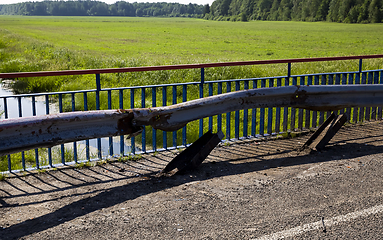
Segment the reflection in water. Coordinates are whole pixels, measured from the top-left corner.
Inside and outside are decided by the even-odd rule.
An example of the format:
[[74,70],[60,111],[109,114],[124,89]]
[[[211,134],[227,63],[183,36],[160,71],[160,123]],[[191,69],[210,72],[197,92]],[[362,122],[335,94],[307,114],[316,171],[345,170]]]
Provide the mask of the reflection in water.
[[[7,105],[5,109],[5,103],[4,98],[0,98],[0,111],[4,114],[1,114],[0,119],[4,119],[6,115],[9,118],[16,118],[20,116],[19,105],[18,98],[14,97],[7,97],[6,100]],[[33,116],[32,107],[32,97],[21,97],[21,116],[25,117],[28,116]],[[44,100],[41,100],[42,97],[37,97],[35,101],[36,111],[36,115],[42,115],[46,114],[46,105]],[[14,94],[10,91],[3,88],[2,84],[0,84],[0,96],[9,96]],[[54,113],[58,111],[54,104],[51,104],[49,108],[50,113]],[[7,113],[4,112],[7,107]]]
[[[6,89],[0,83],[0,119],[11,118],[25,117],[29,116],[33,116],[33,108],[32,97],[20,97],[21,105],[21,116],[20,114],[19,105],[19,101],[17,97],[6,97],[6,108],[5,103],[3,96],[10,96],[14,95],[10,90]],[[45,97],[38,96],[40,97],[36,97],[35,102],[36,115],[46,115],[46,108]],[[101,151],[103,156],[109,155],[109,138],[101,138]],[[85,147],[86,141],[78,141],[77,146],[79,159],[84,159]],[[92,156],[96,157],[98,152],[97,147],[97,139],[93,139],[89,141],[90,151]],[[113,148],[114,154],[120,154],[120,146],[119,137],[113,137]],[[58,112],[58,108],[56,104],[50,103],[49,110],[50,114]],[[128,155],[131,151],[131,147],[124,144],[124,153]],[[73,144],[65,144],[65,148],[73,148]],[[7,111],[5,114],[5,109]]]

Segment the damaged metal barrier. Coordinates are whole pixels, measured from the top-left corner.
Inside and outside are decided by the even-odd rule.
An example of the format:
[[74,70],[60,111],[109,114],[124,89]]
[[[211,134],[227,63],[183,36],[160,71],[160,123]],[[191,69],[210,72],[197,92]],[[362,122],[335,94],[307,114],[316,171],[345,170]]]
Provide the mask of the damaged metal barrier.
[[122,110],[105,110],[78,112],[72,112],[21,118],[0,120],[0,156],[42,147],[50,147],[60,144],[88,139],[124,135],[134,136],[141,133],[143,126],[151,126],[156,129],[167,131],[176,131],[192,121],[220,114],[244,109],[280,107],[291,107],[319,111],[333,111],[349,107],[371,107],[383,105],[383,85],[376,84],[374,85],[339,85],[291,86],[255,89],[245,90],[212,96],[169,106],[149,108]]

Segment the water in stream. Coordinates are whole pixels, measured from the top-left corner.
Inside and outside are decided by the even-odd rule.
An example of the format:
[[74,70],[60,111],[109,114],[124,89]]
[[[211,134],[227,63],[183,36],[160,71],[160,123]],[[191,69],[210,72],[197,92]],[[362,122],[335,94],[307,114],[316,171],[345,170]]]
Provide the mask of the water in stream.
[[[32,105],[32,97],[21,97],[21,114],[19,108],[19,102],[18,98],[14,97],[7,97],[6,100],[7,107],[5,109],[4,103],[4,98],[1,98],[1,96],[10,96],[14,95],[11,90],[6,89],[0,82],[0,119],[11,118],[16,118],[21,117],[33,116]],[[46,105],[44,97],[36,97],[35,101],[36,115],[46,115]],[[77,144],[78,159],[85,159],[85,152],[86,141],[79,141]],[[103,156],[109,155],[109,138],[101,138],[101,151]],[[92,138],[89,142],[91,156],[97,156],[97,140]],[[113,137],[113,148],[115,155],[120,153],[120,137]],[[49,111],[50,114],[58,112],[57,104],[51,103],[50,102]],[[124,153],[127,154],[131,152],[131,147],[124,144]],[[70,144],[65,144],[65,148],[69,149],[73,148],[73,143],[68,143]],[[4,110],[7,109],[7,114]]]

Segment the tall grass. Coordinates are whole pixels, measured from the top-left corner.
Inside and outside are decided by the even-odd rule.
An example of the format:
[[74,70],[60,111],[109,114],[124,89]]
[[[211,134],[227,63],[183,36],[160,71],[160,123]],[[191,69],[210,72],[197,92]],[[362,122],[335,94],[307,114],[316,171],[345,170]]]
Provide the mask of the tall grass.
[[[381,35],[383,24],[358,25],[327,23],[263,22],[236,23],[214,22],[193,19],[99,18],[70,18],[60,17],[48,18],[38,17],[0,16],[0,72],[24,72],[132,67],[231,61],[336,56],[382,53]],[[196,69],[181,70],[107,74],[101,74],[101,88],[139,86],[200,81],[200,70]],[[95,75],[20,78],[8,83],[15,93],[49,92],[96,89]],[[287,75],[287,66],[283,64],[268,65],[207,68],[205,72],[205,81],[267,77]],[[357,71],[359,66],[357,61],[338,61],[336,62],[302,63],[292,65],[292,74],[300,74],[351,71]],[[363,70],[383,68],[383,59],[363,60]],[[198,122],[188,123],[189,143],[198,139]],[[69,93],[62,98],[63,111],[72,111],[72,100]],[[198,85],[188,87],[188,100],[199,98]],[[75,94],[75,110],[84,110],[82,94]],[[34,151],[24,153],[27,166],[35,166]],[[96,109],[95,93],[88,93],[88,110]],[[21,155],[12,155],[12,169],[21,168]],[[112,92],[112,109],[119,108],[119,96],[117,92]],[[107,93],[101,92],[101,109],[108,109]],[[137,89],[134,100],[134,107],[141,107],[141,95]],[[7,157],[1,157],[0,162],[0,171],[7,171]],[[152,107],[150,98],[151,94],[147,89],[145,107]],[[124,108],[130,108],[131,104],[129,97],[124,97]],[[45,164],[46,153],[40,150],[41,164]],[[157,132],[158,145],[162,144],[162,131]],[[177,131],[177,145],[181,145],[181,131]],[[158,92],[156,106],[162,106],[161,96]],[[151,139],[152,129],[146,127],[147,139]],[[168,146],[172,146],[172,133],[168,133]],[[182,102],[181,90],[177,92],[177,102]],[[168,91],[168,105],[171,104],[172,93]],[[142,136],[138,136],[136,145],[139,145]],[[209,89],[205,86],[205,96]],[[58,153],[55,159],[61,159]],[[226,120],[223,116],[223,127]],[[233,128],[230,136],[234,136]],[[204,125],[207,131],[207,121]],[[235,90],[233,85],[231,91]]]

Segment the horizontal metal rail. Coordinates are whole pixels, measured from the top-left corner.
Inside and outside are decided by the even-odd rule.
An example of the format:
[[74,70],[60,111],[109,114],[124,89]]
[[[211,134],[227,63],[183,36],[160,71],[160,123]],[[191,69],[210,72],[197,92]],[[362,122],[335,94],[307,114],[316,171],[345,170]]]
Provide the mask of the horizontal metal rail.
[[107,110],[75,112],[2,120],[0,122],[0,156],[40,147],[50,147],[59,144],[87,139],[123,135],[135,136],[141,132],[144,126],[151,126],[155,129],[167,131],[175,131],[185,126],[188,122],[216,115],[244,109],[259,108],[289,107],[320,111],[333,111],[350,107],[375,107],[383,105],[383,83],[374,85],[342,85],[302,86],[298,85],[290,86],[243,90],[194,100],[169,106],[123,110]]
[[272,64],[291,63],[317,62],[328,61],[353,60],[370,59],[379,58],[383,58],[383,54],[378,55],[365,55],[355,56],[333,57],[307,58],[288,59],[272,60],[243,61],[237,62],[210,63],[200,64],[190,64],[178,65],[158,66],[138,67],[118,68],[98,69],[76,70],[54,71],[27,72],[13,73],[0,73],[0,78],[9,78],[32,77],[61,76],[68,75],[75,75],[98,74],[112,73],[131,72],[139,72],[152,71],[169,70],[205,68],[233,66],[260,65]]

